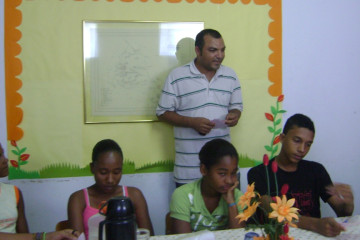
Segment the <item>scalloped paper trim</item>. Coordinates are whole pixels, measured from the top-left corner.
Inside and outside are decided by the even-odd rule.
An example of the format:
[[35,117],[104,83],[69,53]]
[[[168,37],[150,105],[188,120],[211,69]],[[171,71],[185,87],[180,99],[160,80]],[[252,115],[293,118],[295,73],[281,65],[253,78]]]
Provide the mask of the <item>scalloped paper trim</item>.
[[[4,0],[5,25],[5,36],[4,40],[5,46],[5,84],[6,102],[7,124],[7,130],[8,140],[20,140],[23,136],[24,132],[19,126],[22,121],[23,115],[23,110],[18,106],[22,101],[22,97],[18,90],[22,87],[22,82],[17,76],[21,74],[22,70],[22,61],[17,57],[21,51],[21,46],[17,43],[21,38],[21,32],[17,28],[22,23],[22,12],[16,8],[22,3],[22,0]],[[273,21],[269,24],[268,29],[269,35],[274,39],[269,42],[269,47],[272,51],[269,57],[269,61],[272,65],[268,71],[268,77],[272,85],[270,85],[268,91],[270,95],[275,97],[282,95],[282,27],[281,0],[253,0],[256,5],[264,5],[268,4],[271,8],[269,11],[269,16]],[[226,2],[233,4],[240,2],[244,4],[249,4],[252,0],[209,0],[209,2],[216,4],[222,4]],[[179,3],[183,1],[190,3],[197,1],[195,0],[153,0],[157,2]],[[117,0],[123,2],[133,2],[136,0]],[[90,1],[88,0],[73,0],[79,2]],[[201,3],[208,1],[206,0],[196,0]],[[107,2],[113,2],[116,0],[107,0]],[[139,0],[142,2],[148,2],[148,0]],[[95,2],[100,0],[91,0]]]

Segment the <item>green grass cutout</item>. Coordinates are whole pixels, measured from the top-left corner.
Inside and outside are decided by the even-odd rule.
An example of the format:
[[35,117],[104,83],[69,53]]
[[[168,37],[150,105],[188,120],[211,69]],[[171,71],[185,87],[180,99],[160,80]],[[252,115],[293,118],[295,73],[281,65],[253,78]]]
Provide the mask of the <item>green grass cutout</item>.
[[52,178],[71,177],[90,176],[91,174],[90,168],[88,164],[85,168],[80,168],[79,166],[72,164],[64,163],[61,163],[57,164],[53,164],[45,167],[40,170],[40,178]]
[[240,154],[239,157],[239,168],[247,168],[256,166],[262,163],[261,161],[254,159],[251,158],[246,155],[244,155]]
[[20,169],[9,166],[9,180],[16,179],[35,179],[40,178],[39,172],[37,171],[24,171]]
[[[90,165],[88,165],[83,168],[81,168],[77,165],[66,163],[58,163],[49,165],[43,168],[39,171],[28,171],[20,170],[10,166],[9,169],[9,179],[30,179],[53,178],[74,177],[91,176]],[[172,172],[174,167],[174,160],[170,159],[157,162],[153,163],[149,163],[137,168],[136,167],[135,163],[125,158],[123,165],[123,174],[149,173],[164,172]],[[239,155],[239,167],[242,168],[254,167],[263,162],[256,160],[251,158],[246,155]]]
[[166,161],[155,162],[157,163],[146,164],[141,167],[137,169],[136,168],[136,173],[145,173],[164,172],[172,172],[174,168],[174,161],[172,160],[164,160]]

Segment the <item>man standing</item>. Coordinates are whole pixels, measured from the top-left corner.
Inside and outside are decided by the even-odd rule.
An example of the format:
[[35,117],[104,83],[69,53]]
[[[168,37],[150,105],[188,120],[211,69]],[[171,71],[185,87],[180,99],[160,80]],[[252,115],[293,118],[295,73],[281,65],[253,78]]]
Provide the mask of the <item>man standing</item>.
[[[271,170],[272,163],[276,161],[278,168],[276,174],[279,190],[284,184],[288,184],[289,188],[287,195],[287,199],[295,198],[295,207],[299,209],[300,216],[298,224],[298,227],[316,232],[329,237],[333,237],[339,235],[345,228],[333,218],[321,218],[320,209],[320,197],[323,201],[328,203],[339,217],[352,215],[354,207],[353,198],[353,194],[350,186],[345,184],[333,184],[329,175],[325,168],[319,163],[303,159],[309,151],[314,139],[315,131],[314,125],[311,119],[304,115],[300,114],[295,114],[288,119],[280,136],[282,146],[279,155],[272,159],[268,165],[268,169],[270,184],[270,196],[276,195],[276,189],[273,172]],[[267,180],[265,166],[262,164],[249,170],[248,175],[248,184],[255,182],[255,189],[262,197],[263,203],[268,202],[269,198],[267,195]]]
[[202,146],[211,139],[220,138],[230,141],[230,134],[229,127],[233,127],[238,123],[243,107],[241,89],[240,84],[235,72],[228,67],[221,65],[225,55],[225,45],[221,35],[218,31],[211,29],[206,29],[198,33],[195,42],[195,48],[196,56],[195,60],[183,66],[174,69],[169,75],[166,81],[156,110],[156,114],[160,120],[174,125],[175,148],[176,154],[174,170],[174,178],[177,186],[199,179],[201,176],[199,168],[200,164],[198,157],[199,152]]

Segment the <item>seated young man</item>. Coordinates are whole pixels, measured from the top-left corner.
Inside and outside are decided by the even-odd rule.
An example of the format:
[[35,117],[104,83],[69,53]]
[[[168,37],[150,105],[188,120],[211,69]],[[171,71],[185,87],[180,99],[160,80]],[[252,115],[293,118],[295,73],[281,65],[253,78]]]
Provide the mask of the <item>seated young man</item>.
[[238,155],[236,150],[231,143],[222,139],[215,139],[206,143],[202,148],[199,154],[200,162],[200,171],[203,177],[194,182],[183,185],[175,190],[172,196],[170,207],[171,234],[194,232],[202,230],[217,230],[244,227],[245,223],[241,223],[235,218],[241,210],[236,204],[242,194],[236,187],[239,183],[237,180],[238,160]]
[[[336,222],[334,218],[321,218],[319,198],[328,203],[339,217],[352,215],[354,207],[352,190],[349,185],[343,184],[333,184],[329,175],[326,170],[321,164],[303,159],[309,151],[314,139],[315,131],[314,125],[311,119],[304,115],[300,114],[295,114],[286,121],[283,132],[280,136],[282,147],[278,156],[271,160],[268,166],[270,185],[270,192],[273,197],[276,193],[273,173],[271,170],[272,161],[277,161],[278,169],[276,174],[279,190],[285,183],[290,186],[286,197],[296,199],[295,207],[299,208],[300,217],[297,227],[316,232],[329,237],[336,236],[344,230],[343,226]],[[248,175],[248,184],[255,182],[255,189],[262,196],[267,194],[267,184],[265,166],[262,164],[249,170]],[[266,197],[263,197],[263,203],[270,200]]]

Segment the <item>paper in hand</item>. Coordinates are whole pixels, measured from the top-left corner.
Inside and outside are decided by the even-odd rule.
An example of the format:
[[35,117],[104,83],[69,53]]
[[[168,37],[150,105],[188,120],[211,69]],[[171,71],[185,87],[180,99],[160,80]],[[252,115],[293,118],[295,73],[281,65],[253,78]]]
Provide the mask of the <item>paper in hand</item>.
[[218,119],[214,119],[210,122],[213,122],[215,124],[214,128],[224,128],[229,127],[225,124],[225,120]]

